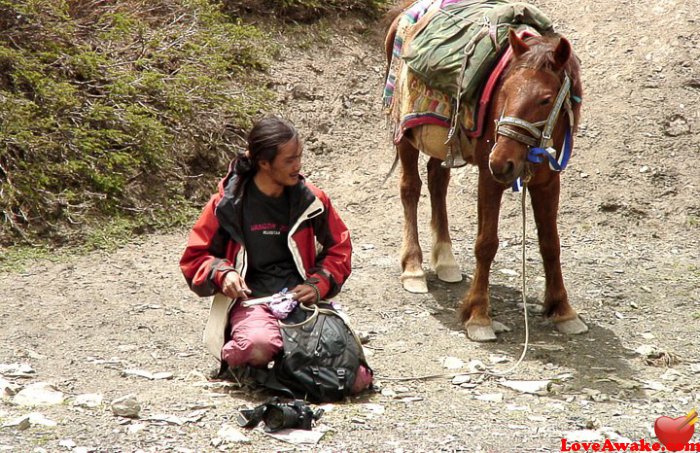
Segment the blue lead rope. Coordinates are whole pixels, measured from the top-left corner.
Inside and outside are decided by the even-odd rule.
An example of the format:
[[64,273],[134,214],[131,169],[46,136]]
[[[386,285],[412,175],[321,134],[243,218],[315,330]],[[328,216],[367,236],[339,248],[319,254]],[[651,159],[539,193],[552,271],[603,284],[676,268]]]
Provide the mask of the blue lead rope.
[[[554,171],[560,172],[564,170],[568,164],[571,154],[572,149],[571,128],[567,126],[563,149],[558,161],[555,155],[550,154],[549,150],[553,150],[553,148],[546,149],[539,147],[533,147],[529,148],[527,158],[528,161],[534,163],[542,163],[546,157],[549,162],[550,168]],[[522,187],[522,180],[519,176],[514,182],[511,189],[515,192],[519,192]]]

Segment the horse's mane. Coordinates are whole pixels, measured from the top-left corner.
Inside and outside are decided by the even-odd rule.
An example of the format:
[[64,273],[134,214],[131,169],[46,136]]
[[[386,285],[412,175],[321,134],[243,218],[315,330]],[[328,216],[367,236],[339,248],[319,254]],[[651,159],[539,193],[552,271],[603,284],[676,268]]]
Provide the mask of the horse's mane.
[[[513,60],[504,76],[508,76],[513,71],[520,68],[528,68],[538,70],[545,69],[554,70],[554,52],[560,40],[565,38],[557,34],[551,34],[540,36],[532,36],[525,39],[525,42],[531,49],[521,56]],[[580,67],[578,57],[574,54],[572,49],[572,54],[564,66],[564,70],[568,73],[572,83],[572,87],[578,86],[578,93],[574,89],[574,94],[580,96]]]

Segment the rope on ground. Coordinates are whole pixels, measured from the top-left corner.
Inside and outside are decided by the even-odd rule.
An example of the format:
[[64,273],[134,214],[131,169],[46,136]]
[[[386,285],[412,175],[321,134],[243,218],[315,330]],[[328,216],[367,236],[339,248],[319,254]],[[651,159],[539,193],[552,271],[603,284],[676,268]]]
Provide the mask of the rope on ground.
[[528,349],[529,341],[529,329],[526,292],[526,216],[527,207],[526,204],[527,186],[524,181],[522,188],[521,195],[522,225],[521,260],[521,271],[522,275],[521,284],[521,292],[524,316],[525,334],[524,346],[520,356],[514,365],[504,370],[482,370],[470,372],[448,373],[433,374],[420,376],[406,377],[391,377],[377,376],[377,378],[387,381],[401,381],[424,380],[439,378],[452,378],[463,375],[483,375],[499,377],[505,376],[514,372],[523,361]]

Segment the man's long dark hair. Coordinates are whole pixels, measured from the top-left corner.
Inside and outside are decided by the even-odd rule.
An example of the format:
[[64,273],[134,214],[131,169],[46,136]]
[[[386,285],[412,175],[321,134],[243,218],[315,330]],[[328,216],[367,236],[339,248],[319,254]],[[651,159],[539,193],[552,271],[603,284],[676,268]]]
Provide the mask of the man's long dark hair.
[[294,125],[289,121],[279,117],[271,116],[263,119],[255,123],[248,135],[247,140],[247,152],[236,157],[233,163],[233,171],[238,177],[239,181],[235,190],[236,194],[240,191],[243,181],[248,179],[255,175],[258,170],[260,161],[265,161],[272,162],[279,152],[279,147],[293,139],[298,138],[298,133]]

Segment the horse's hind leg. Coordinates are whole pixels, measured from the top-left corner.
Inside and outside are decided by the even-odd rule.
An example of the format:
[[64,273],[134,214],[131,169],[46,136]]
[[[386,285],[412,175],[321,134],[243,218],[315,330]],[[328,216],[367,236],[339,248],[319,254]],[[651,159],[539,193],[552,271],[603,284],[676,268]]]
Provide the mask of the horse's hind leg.
[[418,163],[419,151],[404,138],[397,146],[401,167],[400,192],[404,214],[404,225],[401,258],[402,272],[401,279],[404,289],[413,293],[424,293],[428,292],[425,274],[422,268],[422,251],[419,244],[417,224],[417,207],[420,196],[422,183],[418,171]]
[[431,214],[432,243],[431,263],[439,279],[446,282],[458,282],[462,280],[462,276],[452,251],[452,244],[449,233],[446,203],[447,189],[450,178],[450,169],[441,167],[441,160],[434,158],[430,158],[428,164],[428,185],[430,194],[432,215]]
[[589,330],[568,302],[568,296],[564,284],[561,270],[560,255],[560,243],[557,225],[557,218],[560,188],[558,175],[552,178],[548,184],[531,188],[531,201],[537,228],[540,251],[543,259],[545,274],[545,292],[544,307],[545,315],[553,321],[559,331],[569,335],[585,333]]

